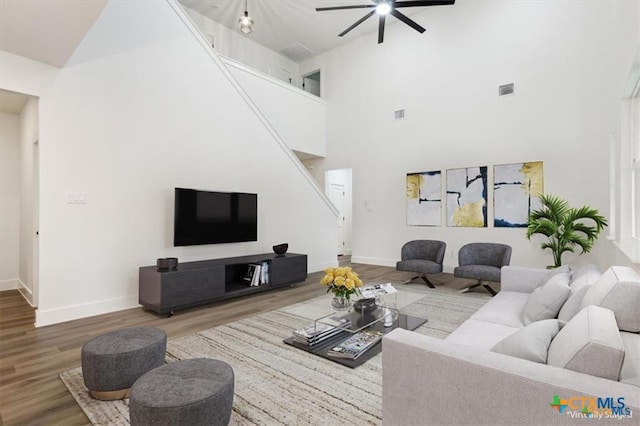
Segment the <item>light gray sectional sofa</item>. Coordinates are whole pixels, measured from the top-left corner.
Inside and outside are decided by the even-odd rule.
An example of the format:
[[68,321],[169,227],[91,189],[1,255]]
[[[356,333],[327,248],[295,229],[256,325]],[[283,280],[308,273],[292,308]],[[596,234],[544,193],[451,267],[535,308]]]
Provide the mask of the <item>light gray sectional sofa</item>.
[[612,267],[603,274],[592,265],[584,265],[573,270],[563,269],[552,271],[512,266],[502,268],[501,291],[443,341],[398,328],[383,338],[383,425],[456,424],[506,424],[576,424],[596,420],[582,418],[588,416],[602,417],[596,423],[640,424],[640,275],[631,268]]

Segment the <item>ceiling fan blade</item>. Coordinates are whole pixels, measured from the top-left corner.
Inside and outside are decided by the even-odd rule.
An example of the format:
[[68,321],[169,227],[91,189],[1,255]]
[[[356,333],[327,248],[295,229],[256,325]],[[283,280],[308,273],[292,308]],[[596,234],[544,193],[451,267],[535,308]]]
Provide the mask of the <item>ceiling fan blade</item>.
[[402,7],[413,7],[430,6],[447,5],[451,5],[455,3],[455,0],[417,0],[415,1],[396,1],[394,5],[395,8]]
[[380,15],[379,19],[378,38],[378,44],[384,43],[383,42],[384,38],[385,24],[385,15]]
[[345,30],[337,36],[341,37],[345,35],[356,27],[370,17],[375,13],[375,9],[368,13]]
[[394,9],[392,9],[389,13],[401,21],[415,29],[417,31],[421,33],[425,32],[425,28],[424,28],[400,12]]
[[316,8],[316,11],[321,11],[340,10],[351,9],[370,8],[374,8],[377,6],[374,4],[372,5],[360,5],[342,6],[328,7],[324,7]]

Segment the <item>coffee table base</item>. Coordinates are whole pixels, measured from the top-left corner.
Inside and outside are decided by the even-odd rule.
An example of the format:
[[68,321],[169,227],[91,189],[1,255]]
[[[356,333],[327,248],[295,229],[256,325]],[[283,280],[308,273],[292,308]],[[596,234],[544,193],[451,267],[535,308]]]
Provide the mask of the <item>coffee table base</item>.
[[[351,368],[355,368],[362,364],[377,354],[381,352],[382,348],[381,341],[379,341],[356,359],[350,359],[340,358],[328,355],[328,351],[354,334],[344,331],[316,345],[312,348],[308,346],[295,341],[292,336],[283,340],[284,343],[313,354]],[[396,324],[391,327],[384,327],[381,322],[376,323],[368,329],[375,330],[386,334],[396,328],[401,328],[409,330],[414,330],[428,321],[426,318],[413,316],[400,313]]]

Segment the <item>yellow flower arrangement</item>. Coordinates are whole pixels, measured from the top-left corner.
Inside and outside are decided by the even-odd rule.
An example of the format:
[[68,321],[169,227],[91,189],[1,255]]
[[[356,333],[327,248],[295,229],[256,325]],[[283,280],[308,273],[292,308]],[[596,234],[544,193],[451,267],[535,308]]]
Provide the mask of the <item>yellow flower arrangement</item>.
[[327,293],[332,292],[335,297],[342,297],[350,301],[350,296],[358,292],[358,288],[364,284],[357,274],[349,267],[338,267],[336,268],[326,268],[324,277],[319,281],[323,285],[327,286]]

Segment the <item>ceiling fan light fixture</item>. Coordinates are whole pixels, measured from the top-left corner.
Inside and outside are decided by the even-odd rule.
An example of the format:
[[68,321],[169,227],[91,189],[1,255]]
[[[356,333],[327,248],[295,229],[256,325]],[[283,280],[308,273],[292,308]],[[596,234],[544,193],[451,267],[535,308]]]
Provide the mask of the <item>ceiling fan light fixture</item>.
[[386,15],[390,13],[392,8],[390,4],[391,3],[389,3],[385,1],[380,1],[377,5],[375,9],[377,14],[380,15]]
[[254,21],[249,17],[247,7],[247,1],[245,1],[245,10],[243,16],[242,15],[238,21],[239,23],[239,28],[242,33],[247,34],[251,33],[253,29]]

